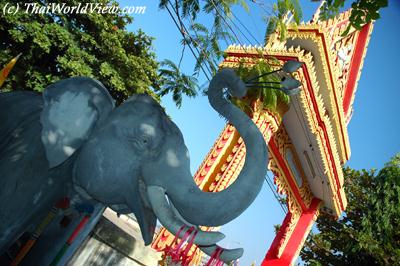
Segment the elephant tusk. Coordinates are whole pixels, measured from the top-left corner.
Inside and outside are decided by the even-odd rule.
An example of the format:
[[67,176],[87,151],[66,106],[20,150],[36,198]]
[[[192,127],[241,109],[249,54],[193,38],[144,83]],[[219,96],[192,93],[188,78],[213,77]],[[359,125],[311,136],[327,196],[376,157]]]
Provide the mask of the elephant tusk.
[[213,245],[209,246],[199,246],[200,250],[201,250],[205,253],[210,256],[212,256],[216,249],[218,248],[222,249],[222,253],[220,255],[219,259],[225,262],[226,263],[228,263],[236,260],[242,256],[244,251],[243,248],[230,249],[226,249],[222,248],[217,245]]
[[[174,213],[166,197],[164,188],[157,186],[148,186],[147,191],[148,197],[153,210],[160,222],[165,228],[173,234],[176,235],[181,227],[186,224]],[[197,245],[208,246],[213,245],[221,240],[225,237],[223,233],[217,232],[206,232],[199,230],[193,242]],[[184,236],[185,232],[182,231],[178,237],[181,238]]]
[[[174,205],[172,201],[169,201],[169,205],[175,216],[185,224],[189,226],[193,226],[196,227],[196,230],[201,230],[199,226],[194,224],[190,223],[184,219]],[[168,193],[167,196],[168,198]]]

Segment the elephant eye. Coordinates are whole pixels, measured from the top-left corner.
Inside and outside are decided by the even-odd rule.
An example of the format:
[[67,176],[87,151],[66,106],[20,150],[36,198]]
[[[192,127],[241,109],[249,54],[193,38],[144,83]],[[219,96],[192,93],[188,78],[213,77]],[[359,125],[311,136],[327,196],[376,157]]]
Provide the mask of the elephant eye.
[[128,128],[126,129],[124,129],[123,132],[124,135],[130,143],[131,143],[138,149],[142,150],[147,149],[152,146],[152,137],[146,134],[141,133],[140,131],[135,128],[134,129]]
[[146,135],[143,135],[141,136],[135,140],[134,141],[135,146],[136,146],[141,149],[143,149],[147,148],[151,146],[151,142],[152,142],[150,137]]

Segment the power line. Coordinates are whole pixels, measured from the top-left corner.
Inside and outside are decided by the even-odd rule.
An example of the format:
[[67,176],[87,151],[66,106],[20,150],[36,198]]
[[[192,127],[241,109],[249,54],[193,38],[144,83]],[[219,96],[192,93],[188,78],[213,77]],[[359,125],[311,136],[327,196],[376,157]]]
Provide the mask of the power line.
[[[243,24],[239,18],[235,15],[233,11],[231,12],[233,16],[239,23],[255,41],[255,44],[259,44],[260,45],[259,41],[257,39],[246,26],[246,25]],[[241,34],[245,37],[248,42],[253,45],[252,41],[250,41],[247,37],[239,28],[234,22],[232,18],[230,18],[230,19],[235,27],[239,30]]]
[[[224,33],[222,36],[222,37],[225,43],[226,47],[228,47],[230,45]],[[213,24],[212,31],[214,29],[214,25]],[[231,37],[230,35],[229,37]]]
[[[176,8],[175,13],[179,20],[179,22],[183,28],[184,30],[184,32],[181,31],[182,36],[185,38],[185,36],[188,36],[191,42],[191,43],[189,43],[188,42],[189,48],[191,44],[192,43],[198,44],[196,45],[201,46],[196,42],[195,42],[186,27],[182,20],[180,18],[178,8],[177,10]],[[206,63],[204,63],[205,66],[209,72],[210,76],[212,76],[212,71]],[[197,47],[198,46],[194,46],[194,47],[199,55],[200,56],[202,54]],[[199,65],[203,70],[204,72],[204,70],[201,65],[201,62],[197,56],[196,58],[196,62],[200,62]],[[171,6],[171,8],[173,8],[172,4],[170,0],[168,0],[168,1]],[[206,76],[209,82],[212,79],[210,78],[206,75]],[[206,54],[205,54],[206,56],[208,55]]]
[[216,5],[213,0],[212,0],[210,1],[215,8],[216,14],[217,15],[221,18],[222,18],[222,19],[229,29],[233,34],[234,35],[236,39],[243,48],[245,49],[245,46],[243,45],[238,37],[235,32],[230,25],[226,20],[224,16],[223,17],[219,11],[218,7]]
[[[261,3],[261,2],[254,0],[250,0],[254,3],[259,6],[259,8],[263,11],[269,16],[273,15],[272,14],[272,12],[271,12],[265,8],[265,3]],[[274,9],[271,6],[270,10]]]
[[[254,46],[254,44],[252,42],[235,23],[232,18],[228,17],[228,18],[232,23],[233,25],[246,40],[250,44]],[[233,12],[234,11],[231,11],[232,15],[236,17]],[[256,42],[257,44],[257,41]]]
[[262,45],[263,47],[265,38],[261,37],[264,35],[262,34],[260,34],[260,30],[257,25],[257,24],[254,19],[254,17],[248,14],[247,14],[250,18],[253,25],[256,30],[257,34],[260,39],[261,41],[262,39]]
[[267,175],[264,178],[268,186],[272,192],[279,205],[285,214],[287,213],[287,211],[284,206],[280,200],[280,197],[276,191],[275,192],[274,186],[271,180],[270,179],[268,172],[267,171]]
[[[215,72],[217,68],[216,66],[218,65],[216,61],[211,58],[211,60],[209,54],[208,54],[205,52],[204,52],[204,56],[205,55],[209,65],[212,70],[211,75],[214,71],[215,69]],[[190,21],[191,27],[195,34],[197,39],[201,39],[200,38],[196,29],[194,26],[194,22],[190,16]],[[201,47],[202,51],[204,51],[207,49]],[[196,45],[200,46],[201,45],[197,42],[196,41]]]
[[[166,8],[169,14],[173,20],[176,26],[181,34],[183,38],[185,38],[185,34],[182,30],[178,24],[178,23],[167,5],[165,5]],[[201,68],[208,81],[210,81],[211,80],[209,76],[207,74],[202,65],[200,63],[200,68]],[[190,44],[188,44],[188,46],[193,55],[196,59],[198,62],[198,58]],[[172,4],[168,1],[171,6],[172,8]],[[187,32],[186,28],[183,29]],[[191,38],[190,34],[189,37]],[[182,26],[184,26],[183,24]]]

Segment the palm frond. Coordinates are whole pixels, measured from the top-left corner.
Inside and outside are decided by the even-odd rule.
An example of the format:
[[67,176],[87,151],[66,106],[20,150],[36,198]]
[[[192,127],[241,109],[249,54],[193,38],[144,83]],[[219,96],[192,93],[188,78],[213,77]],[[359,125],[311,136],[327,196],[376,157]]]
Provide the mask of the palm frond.
[[166,59],[161,62],[160,65],[166,67],[159,70],[159,74],[162,82],[159,88],[156,89],[157,95],[161,97],[166,95],[172,93],[173,100],[178,108],[181,107],[182,103],[183,95],[190,97],[195,97],[199,88],[198,81],[195,77],[187,75],[181,72],[179,68],[175,63],[170,60]]

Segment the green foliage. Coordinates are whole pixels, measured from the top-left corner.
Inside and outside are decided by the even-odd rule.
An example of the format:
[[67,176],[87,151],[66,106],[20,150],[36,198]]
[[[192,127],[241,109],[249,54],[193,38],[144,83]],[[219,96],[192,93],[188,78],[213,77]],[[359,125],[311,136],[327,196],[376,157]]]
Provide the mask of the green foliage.
[[232,12],[231,10],[232,6],[238,4],[247,10],[249,9],[245,0],[207,0],[203,1],[195,0],[160,0],[159,8],[163,9],[167,7],[168,3],[172,3],[172,4],[177,6],[181,13],[183,17],[190,17],[195,20],[197,16],[201,10],[205,11],[207,13],[217,12],[220,8],[227,16],[231,16]]
[[[154,53],[150,50],[152,39],[140,31],[134,33],[126,31],[126,26],[133,21],[128,15],[91,13],[85,14],[32,14],[21,11],[15,14],[1,14],[0,19],[0,65],[4,65],[21,51],[22,55],[2,88],[6,90],[23,89],[41,91],[49,84],[61,79],[80,75],[96,78],[108,88],[112,96],[120,103],[133,93],[148,93],[157,96],[148,88],[152,86],[158,88],[160,84]],[[67,5],[74,5],[94,2],[86,0],[70,0]],[[32,1],[42,5],[66,2],[61,0],[51,1]],[[96,2],[104,5],[119,5],[114,1],[102,0]],[[0,9],[2,9],[8,1],[0,0]]]
[[400,265],[400,154],[398,154],[377,174],[373,171],[358,171],[348,168],[344,169],[345,179],[345,189],[348,201],[348,206],[344,215],[337,221],[326,215],[321,215],[317,221],[318,233],[309,235],[300,256],[307,265]]
[[[203,1],[195,0],[160,0],[160,9],[166,9],[173,13],[183,37],[181,44],[183,45],[180,63],[184,54],[186,46],[193,46],[196,50],[198,54],[194,68],[194,75],[198,76],[202,68],[209,79],[215,74],[218,68],[218,62],[224,55],[220,44],[223,40],[226,44],[241,42],[236,38],[234,30],[230,26],[230,20],[234,15],[232,12],[232,6],[239,4],[246,10],[249,10],[245,0],[225,0],[221,1],[213,0],[207,0]],[[278,0],[274,7],[274,14],[270,19],[270,23],[268,24],[267,35],[278,29],[282,38],[285,38],[286,30],[286,25],[285,20],[290,13],[293,16],[295,23],[299,23],[302,17],[302,12],[298,0]],[[260,98],[266,105],[265,107],[274,110],[280,101],[287,102],[289,98],[281,92],[268,89],[254,89],[250,93],[249,99],[255,99]],[[211,15],[213,19],[212,27],[208,28],[202,24],[196,22],[197,15],[202,12]],[[240,67],[239,72],[243,75],[254,73],[266,70],[268,67],[266,62],[257,65],[247,74],[246,68]],[[237,99],[232,99],[233,102],[245,110],[250,111],[251,103]],[[161,95],[175,90],[171,89],[165,89]],[[189,23],[190,27],[185,28],[185,22]],[[179,62],[177,71],[179,69],[180,64]]]
[[232,38],[230,34],[224,31],[218,32],[211,32],[203,25],[199,23],[195,23],[190,27],[191,31],[191,38],[185,37],[185,44],[191,44],[195,47],[199,49],[200,52],[194,68],[194,75],[197,76],[201,69],[201,65],[207,62],[213,76],[217,71],[217,60],[223,57],[223,52],[220,45],[219,41],[225,38],[229,39]]
[[280,224],[276,224],[275,226],[274,224],[274,230],[275,234],[277,234],[281,228],[281,225]]
[[[232,97],[231,101],[244,111],[248,113],[254,111],[253,106],[254,101],[259,100],[262,102],[263,108],[268,109],[272,111],[277,111],[278,104],[283,104],[288,105],[290,99],[288,95],[283,92],[279,90],[268,88],[263,88],[258,85],[251,85],[247,93],[246,98],[240,99]],[[260,60],[250,67],[243,62],[241,62],[237,71],[240,78],[244,81],[257,77],[261,75],[272,71],[271,65],[265,60]],[[273,75],[268,75],[257,78],[254,82],[280,82],[279,76]]]
[[161,87],[156,89],[157,94],[161,97],[169,93],[172,93],[172,97],[177,106],[181,108],[182,102],[182,93],[189,97],[196,97],[198,88],[197,81],[196,77],[186,75],[181,72],[178,66],[176,66],[172,61],[165,59],[160,65],[167,67],[160,69],[160,75],[162,78],[161,83],[162,83]]
[[[352,26],[353,27],[358,30],[361,30],[362,26],[372,21],[380,18],[379,10],[382,8],[387,7],[388,3],[388,0],[356,0],[351,4],[352,9],[351,14],[349,20],[350,24],[342,35],[347,35]],[[343,8],[345,0],[326,0],[322,6],[320,15],[322,19],[326,20],[335,17],[339,12],[340,8]]]
[[272,33],[279,31],[281,41],[286,39],[287,27],[285,20],[289,15],[293,15],[294,24],[297,25],[299,24],[302,18],[302,10],[298,0],[278,0],[273,6],[273,11],[272,9],[274,15],[269,17],[267,20],[268,22],[265,36],[267,43]]

